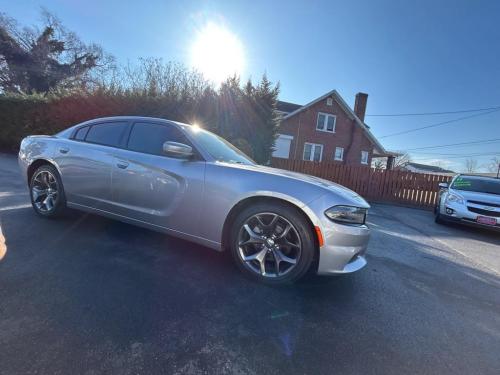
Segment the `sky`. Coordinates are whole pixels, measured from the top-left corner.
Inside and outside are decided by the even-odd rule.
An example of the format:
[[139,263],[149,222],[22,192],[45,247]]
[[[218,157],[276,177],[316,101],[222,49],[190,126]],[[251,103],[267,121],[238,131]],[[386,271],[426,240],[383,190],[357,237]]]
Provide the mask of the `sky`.
[[[372,115],[444,112],[500,107],[500,1],[493,0],[345,1],[193,1],[136,0],[130,1],[80,0],[12,1],[0,0],[0,10],[17,19],[21,24],[30,25],[39,22],[41,5],[58,16],[69,29],[74,31],[86,42],[98,43],[121,63],[133,62],[140,57],[156,57],[192,65],[192,47],[200,30],[208,23],[221,26],[237,39],[243,51],[242,79],[259,79],[264,71],[273,82],[281,82],[280,100],[305,104],[335,88],[352,107],[356,92],[369,93],[366,122],[387,150],[403,151],[430,146],[497,139],[493,142],[413,151],[411,155],[415,162],[435,164],[462,172],[467,158],[476,159],[483,171],[495,155],[500,158],[500,110],[437,115],[382,117]],[[392,134],[473,115],[474,117],[399,135]]]

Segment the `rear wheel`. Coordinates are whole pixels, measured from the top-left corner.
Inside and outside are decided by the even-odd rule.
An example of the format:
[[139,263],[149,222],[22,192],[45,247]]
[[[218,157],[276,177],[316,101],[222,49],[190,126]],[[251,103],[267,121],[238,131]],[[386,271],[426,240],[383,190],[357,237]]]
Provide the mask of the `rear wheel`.
[[56,217],[60,215],[66,206],[64,191],[61,179],[55,167],[48,165],[43,165],[34,172],[30,181],[30,192],[31,202],[35,212],[44,217]]
[[249,207],[240,212],[233,224],[231,232],[231,252],[238,267],[247,275],[253,279],[264,283],[277,285],[291,283],[299,279],[307,273],[313,261],[315,253],[315,243],[313,234],[309,224],[304,216],[296,209],[285,204],[277,203],[264,204],[260,203]]

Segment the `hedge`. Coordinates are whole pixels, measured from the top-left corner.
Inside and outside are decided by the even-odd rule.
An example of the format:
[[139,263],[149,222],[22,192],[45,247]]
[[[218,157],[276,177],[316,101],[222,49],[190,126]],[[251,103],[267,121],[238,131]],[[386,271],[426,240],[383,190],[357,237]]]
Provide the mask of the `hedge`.
[[88,96],[78,95],[55,98],[46,98],[39,96],[0,96],[0,149],[13,151],[17,150],[20,142],[25,136],[35,134],[54,134],[72,125],[94,118],[109,116],[131,115],[158,117],[185,122],[196,121],[196,116],[189,116],[190,113],[197,112],[196,108],[188,103],[181,105],[172,103],[170,99],[162,97],[134,96],[120,95],[94,95]]

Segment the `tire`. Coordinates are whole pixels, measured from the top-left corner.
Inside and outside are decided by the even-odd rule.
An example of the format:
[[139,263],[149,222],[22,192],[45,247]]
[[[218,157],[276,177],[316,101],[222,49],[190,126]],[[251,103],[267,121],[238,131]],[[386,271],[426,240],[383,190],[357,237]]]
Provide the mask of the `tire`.
[[29,186],[31,203],[35,212],[41,216],[49,218],[55,218],[61,216],[66,206],[66,201],[62,181],[56,168],[51,165],[47,164],[39,167],[32,175]]
[[435,223],[440,224],[445,224],[445,221],[443,220],[441,215],[439,211],[439,206],[438,206],[435,211]]
[[247,207],[238,214],[232,225],[230,235],[230,250],[237,267],[246,275],[252,279],[270,285],[280,285],[293,283],[303,277],[309,270],[314,261],[316,252],[315,237],[308,221],[298,209],[279,202],[260,203]]
[[442,218],[442,215],[440,214],[441,202],[442,198],[442,194],[439,194],[437,201],[437,203],[434,209],[435,219],[435,223],[440,224],[445,224],[445,222]]

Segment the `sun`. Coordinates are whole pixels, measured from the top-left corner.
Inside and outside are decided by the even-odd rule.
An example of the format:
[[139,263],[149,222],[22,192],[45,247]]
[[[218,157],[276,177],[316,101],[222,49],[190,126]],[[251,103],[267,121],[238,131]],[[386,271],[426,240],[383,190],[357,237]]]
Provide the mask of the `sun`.
[[244,67],[244,52],[242,43],[237,36],[224,27],[213,23],[209,23],[198,32],[191,49],[191,63],[194,68],[204,75],[205,78],[218,85],[228,77],[234,75],[241,75]]

